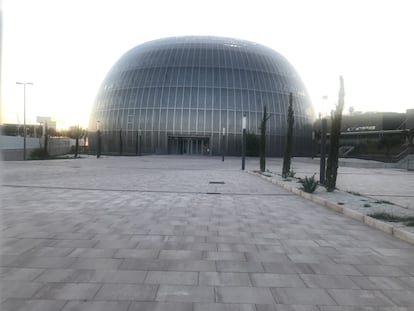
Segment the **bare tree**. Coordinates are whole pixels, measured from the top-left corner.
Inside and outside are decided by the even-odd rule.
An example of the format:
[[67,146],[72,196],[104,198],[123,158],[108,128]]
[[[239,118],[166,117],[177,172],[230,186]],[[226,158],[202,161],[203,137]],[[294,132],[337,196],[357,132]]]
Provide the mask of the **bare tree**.
[[266,129],[267,121],[268,121],[270,117],[271,116],[267,114],[267,110],[266,105],[264,107],[262,121],[261,119],[260,129],[261,133],[260,140],[259,148],[260,162],[260,169],[263,173],[265,171],[266,165],[265,152],[266,154]]
[[327,162],[326,179],[326,188],[329,193],[335,190],[336,184],[338,166],[339,150],[339,142],[341,131],[342,112],[344,107],[344,98],[345,94],[344,89],[344,83],[343,78],[344,77],[340,76],[340,86],[338,103],[332,117],[330,141],[330,145]]
[[282,177],[285,178],[287,177],[289,172],[290,172],[291,160],[292,143],[293,139],[293,128],[294,122],[293,101],[293,95],[291,92],[289,95],[289,105],[288,109],[287,126],[287,131],[286,144],[283,161]]

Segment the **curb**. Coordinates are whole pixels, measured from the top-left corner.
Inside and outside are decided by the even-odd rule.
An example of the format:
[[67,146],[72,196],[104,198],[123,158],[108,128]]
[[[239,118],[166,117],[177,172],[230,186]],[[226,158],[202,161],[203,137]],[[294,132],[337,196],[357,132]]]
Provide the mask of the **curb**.
[[249,174],[259,177],[279,186],[286,190],[298,195],[315,203],[342,214],[350,218],[361,222],[373,228],[377,229],[395,237],[411,244],[414,244],[414,233],[409,232],[404,230],[400,227],[397,227],[371,217],[360,213],[356,211],[342,206],[312,194],[304,192],[298,188],[288,185],[284,182],[273,179],[270,177],[265,176],[259,173],[248,171]]

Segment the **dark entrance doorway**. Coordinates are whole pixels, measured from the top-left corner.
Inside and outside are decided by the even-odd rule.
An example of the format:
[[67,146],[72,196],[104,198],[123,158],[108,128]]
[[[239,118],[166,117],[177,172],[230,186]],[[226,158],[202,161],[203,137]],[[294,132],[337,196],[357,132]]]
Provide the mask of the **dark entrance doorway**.
[[168,153],[171,154],[194,155],[207,155],[210,153],[209,146],[209,137],[205,137],[179,136],[168,136]]

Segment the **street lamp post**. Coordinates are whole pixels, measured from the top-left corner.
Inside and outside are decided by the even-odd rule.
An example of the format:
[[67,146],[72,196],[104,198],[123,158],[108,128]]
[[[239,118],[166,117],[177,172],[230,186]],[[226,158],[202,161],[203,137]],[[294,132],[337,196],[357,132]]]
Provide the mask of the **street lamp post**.
[[243,115],[242,124],[242,168],[240,169],[244,170],[245,168],[245,164],[246,146],[246,125],[247,121],[246,114]]
[[26,85],[33,85],[33,83],[29,82],[16,82],[16,84],[21,85],[23,85],[24,93],[24,121],[24,137],[23,154],[23,159],[25,162],[26,158],[26,137],[27,133],[26,124]]
[[227,128],[223,127],[222,132],[222,160],[224,163],[225,144],[225,137],[226,129]]
[[141,142],[143,141],[141,140],[142,134],[142,130],[140,127],[139,132],[139,156],[143,155],[142,154],[141,150],[142,146]]
[[100,158],[101,154],[101,139],[100,126],[100,122],[99,119],[96,123],[97,131],[97,158]]
[[320,184],[325,185],[326,162],[326,146],[327,126],[327,121],[324,117],[321,121],[321,135],[320,156]]

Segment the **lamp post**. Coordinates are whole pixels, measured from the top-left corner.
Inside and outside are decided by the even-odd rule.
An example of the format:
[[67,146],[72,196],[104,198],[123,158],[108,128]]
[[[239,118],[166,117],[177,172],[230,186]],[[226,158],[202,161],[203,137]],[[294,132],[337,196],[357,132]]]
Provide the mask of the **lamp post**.
[[222,160],[224,163],[224,159],[225,145],[225,135],[226,129],[227,128],[223,127],[222,132]]
[[139,132],[139,156],[143,155],[142,154],[141,149],[142,148],[141,141],[142,134],[142,130],[140,127]]
[[99,119],[96,123],[97,133],[97,158],[100,158],[101,152],[101,139],[100,126],[100,122]]
[[242,124],[242,168],[240,169],[244,170],[245,168],[245,163],[246,145],[246,125],[247,121],[246,114],[243,115]]
[[321,121],[321,136],[320,155],[320,184],[325,185],[326,162],[326,143],[327,125],[327,121],[324,117]]
[[16,82],[16,84],[21,85],[23,85],[24,93],[24,131],[24,137],[23,154],[23,159],[25,162],[26,158],[26,137],[27,133],[26,124],[26,85],[33,85],[33,83],[29,82]]

